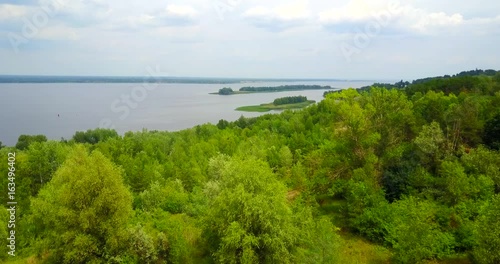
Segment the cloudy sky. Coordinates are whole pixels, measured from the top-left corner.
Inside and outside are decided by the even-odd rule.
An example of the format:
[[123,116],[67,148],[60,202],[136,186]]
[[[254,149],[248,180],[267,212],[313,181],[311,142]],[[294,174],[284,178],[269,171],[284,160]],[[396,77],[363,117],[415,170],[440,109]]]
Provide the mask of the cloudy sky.
[[172,1],[146,0],[137,1],[127,0],[0,0],[0,74],[61,75],[126,75],[143,76],[148,74],[147,69],[157,67],[167,76],[299,78],[407,79],[455,73],[476,68],[500,70],[500,0],[459,1],[445,0],[412,0],[406,1],[364,0],[327,1],[313,0],[195,0]]

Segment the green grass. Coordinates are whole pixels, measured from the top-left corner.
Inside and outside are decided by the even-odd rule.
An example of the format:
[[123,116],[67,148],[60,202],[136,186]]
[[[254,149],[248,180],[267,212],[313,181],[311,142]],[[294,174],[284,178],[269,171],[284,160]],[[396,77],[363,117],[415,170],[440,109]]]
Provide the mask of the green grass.
[[267,112],[273,110],[297,109],[305,108],[306,107],[316,102],[312,100],[309,100],[309,101],[298,103],[293,104],[275,105],[272,103],[258,105],[250,106],[245,106],[236,108],[237,111],[256,112]]
[[[392,263],[392,258],[393,254],[392,249],[379,244],[374,243],[352,232],[348,227],[347,219],[345,216],[344,208],[346,205],[346,201],[341,199],[335,199],[327,195],[322,196],[318,196],[317,200],[320,205],[318,209],[319,209],[320,214],[328,216],[336,227],[340,228],[339,235],[341,236],[339,258],[339,263],[354,264],[360,263],[373,264],[379,264]],[[422,264],[471,264],[472,262],[468,258],[466,254],[458,254],[442,260],[424,260]]]
[[380,245],[378,245],[370,242],[365,239],[358,236],[353,235],[349,233],[345,233],[341,232],[340,234],[341,236],[339,258],[339,263],[354,264],[387,264],[391,263],[392,251]]

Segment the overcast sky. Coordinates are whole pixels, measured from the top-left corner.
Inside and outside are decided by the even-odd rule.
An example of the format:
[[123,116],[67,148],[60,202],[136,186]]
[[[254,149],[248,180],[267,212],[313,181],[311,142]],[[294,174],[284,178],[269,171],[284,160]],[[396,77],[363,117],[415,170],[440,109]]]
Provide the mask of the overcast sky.
[[190,0],[176,1],[140,0],[43,0],[11,1],[0,0],[0,74],[61,75],[128,75],[141,76],[148,75],[148,68],[160,68],[163,76],[299,78],[398,79],[409,79],[455,73],[476,68],[500,70],[500,0],[455,1],[447,0],[396,1],[374,0],[329,1],[311,0]]

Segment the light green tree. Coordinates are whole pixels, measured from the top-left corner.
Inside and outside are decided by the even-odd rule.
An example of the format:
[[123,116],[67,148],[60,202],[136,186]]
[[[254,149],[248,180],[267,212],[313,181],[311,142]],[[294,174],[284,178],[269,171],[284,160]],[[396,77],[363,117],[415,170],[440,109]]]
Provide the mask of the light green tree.
[[40,232],[41,248],[42,252],[49,252],[51,261],[61,263],[104,263],[120,254],[120,249],[124,246],[127,222],[132,213],[131,202],[131,195],[123,183],[121,170],[116,167],[99,152],[95,150],[90,156],[82,145],[77,145],[62,166],[58,169],[51,181],[42,188],[38,196],[32,200],[33,216],[33,222],[37,224]]
[[390,205],[393,212],[393,219],[387,219],[388,232],[386,239],[392,246],[394,250],[394,259],[396,263],[419,263],[423,260],[430,259],[440,259],[451,254],[455,245],[454,237],[449,233],[443,232],[440,228],[436,215],[439,209],[437,205],[427,200],[419,200],[413,197],[407,197]]
[[466,200],[470,196],[471,190],[471,184],[469,179],[462,166],[457,162],[444,161],[441,165],[440,172],[441,177],[443,177],[444,181],[444,186],[445,192],[444,199],[448,204],[454,205],[460,202]]
[[433,122],[429,125],[424,125],[421,132],[419,134],[414,140],[415,144],[420,151],[422,160],[422,163],[427,164],[432,170],[436,170],[440,159],[442,158],[445,152],[446,146],[446,139],[443,132],[440,127],[439,123]]
[[[286,190],[283,184],[279,182],[266,163],[250,158],[245,160],[235,159],[228,161],[219,170],[220,175],[219,186],[220,191],[209,203],[209,210],[204,219],[204,227],[206,237],[212,246],[212,252],[216,262],[223,263],[292,263],[292,251],[297,241],[298,230],[292,220],[292,212],[286,199]],[[210,163],[220,165],[221,159]]]
[[404,93],[398,90],[394,89],[389,90],[384,88],[374,88],[376,87],[370,89],[369,93],[364,94],[363,99],[366,105],[365,108],[372,108],[374,112],[372,120],[374,130],[382,136],[377,149],[377,153],[381,155],[385,154],[386,149],[394,148],[406,139],[412,134],[412,128],[415,123],[415,119],[413,111],[413,105],[411,101],[409,101]]
[[189,194],[185,192],[184,188],[180,180],[175,180],[169,179],[161,184],[158,182],[154,182],[148,189],[143,192],[139,194],[137,201],[140,208],[146,211],[152,211],[159,208],[163,210],[174,214],[183,212],[188,202]]
[[474,259],[477,263],[484,264],[500,263],[500,227],[497,220],[500,218],[500,195],[496,194],[487,205],[482,208],[478,223],[479,242],[473,252]]
[[[310,215],[306,214],[308,210],[304,210],[306,211],[303,217],[296,217],[302,221],[301,230],[305,231],[302,236],[304,243],[303,247],[298,248],[295,254],[295,263],[312,264],[331,264],[340,263],[339,258],[340,236],[336,233],[337,229],[325,215],[314,220]],[[301,214],[296,212],[297,216]]]
[[461,160],[467,172],[467,173],[477,176],[483,175],[489,178],[494,182],[497,192],[500,192],[500,154],[496,151],[490,150],[484,147],[480,146],[479,148],[473,149],[468,153],[464,154],[461,158]]
[[36,195],[42,186],[49,182],[56,171],[64,161],[70,150],[68,146],[59,142],[53,141],[46,142],[36,142],[32,143],[27,151],[27,159],[23,169],[26,173],[31,182],[31,194]]

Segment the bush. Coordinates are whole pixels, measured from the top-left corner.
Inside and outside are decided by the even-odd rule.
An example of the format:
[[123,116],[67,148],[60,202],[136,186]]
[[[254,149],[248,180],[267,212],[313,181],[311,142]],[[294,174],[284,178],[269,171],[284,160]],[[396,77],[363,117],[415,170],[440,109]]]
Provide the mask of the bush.
[[478,223],[478,243],[473,252],[474,259],[477,263],[484,264],[500,263],[500,225],[497,223],[500,218],[500,195],[497,194],[487,205],[482,208]]
[[392,246],[394,250],[394,259],[396,263],[417,263],[427,259],[441,259],[453,253],[453,249],[456,243],[453,236],[446,232],[442,231],[438,223],[437,215],[439,209],[437,205],[429,201],[423,200],[419,200],[413,197],[409,197],[396,202],[391,205],[393,212],[393,219],[389,219],[387,224],[388,228],[387,240]]

